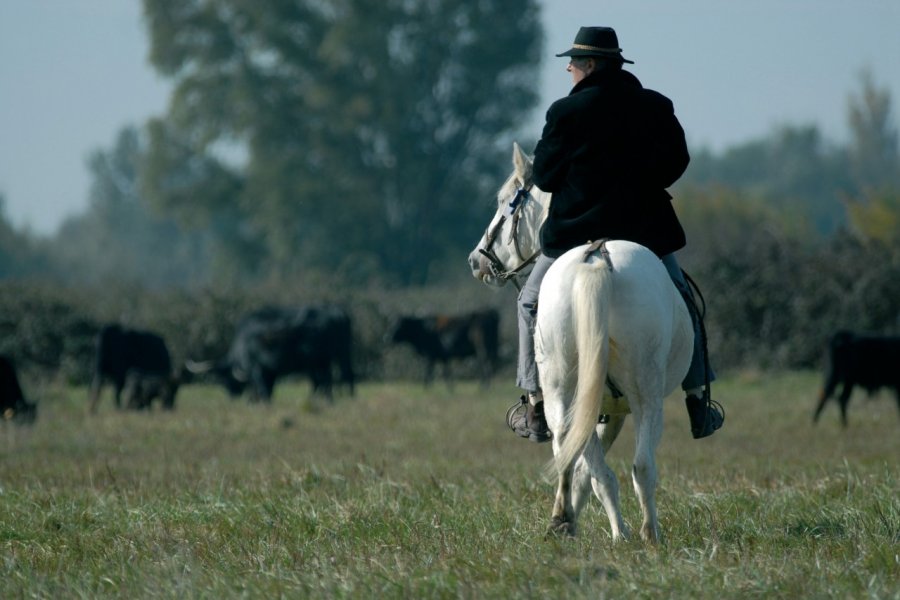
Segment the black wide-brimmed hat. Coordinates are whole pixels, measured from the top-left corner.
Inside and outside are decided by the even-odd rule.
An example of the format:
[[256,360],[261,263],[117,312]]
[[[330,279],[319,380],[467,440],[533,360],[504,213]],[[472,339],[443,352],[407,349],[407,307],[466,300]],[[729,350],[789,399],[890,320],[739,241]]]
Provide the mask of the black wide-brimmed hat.
[[556,55],[558,57],[566,56],[575,57],[581,57],[596,56],[610,58],[616,58],[626,63],[634,64],[632,60],[625,59],[622,55],[622,50],[619,46],[617,36],[613,28],[607,27],[581,27],[576,36],[571,49]]

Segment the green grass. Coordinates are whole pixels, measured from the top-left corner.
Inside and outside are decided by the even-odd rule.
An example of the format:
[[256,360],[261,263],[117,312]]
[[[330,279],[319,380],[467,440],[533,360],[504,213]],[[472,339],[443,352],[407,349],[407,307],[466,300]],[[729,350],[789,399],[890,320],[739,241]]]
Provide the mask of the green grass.
[[[182,390],[174,414],[114,412],[107,393],[98,416],[86,415],[86,389],[42,387],[39,420],[34,428],[0,427],[0,598],[158,597],[349,598],[683,597],[688,598],[900,598],[900,422],[893,397],[853,397],[848,431],[840,429],[836,406],[830,406],[817,428],[809,421],[820,379],[815,373],[728,376],[714,387],[727,412],[726,427],[708,440],[691,440],[682,399],[673,396],[666,405],[665,431],[658,457],[661,480],[658,498],[664,542],[655,548],[636,541],[612,545],[605,515],[594,499],[582,514],[576,539],[546,537],[554,487],[540,476],[551,447],[523,441],[507,430],[502,419],[517,390],[499,382],[489,391],[461,382],[452,394],[442,383],[427,391],[415,384],[362,385],[355,399],[340,398],[331,406],[311,401],[303,382],[279,386],[271,408],[229,401],[218,387],[192,386]],[[628,476],[633,437],[628,423],[609,460],[620,478],[625,518],[634,529],[641,519]]]

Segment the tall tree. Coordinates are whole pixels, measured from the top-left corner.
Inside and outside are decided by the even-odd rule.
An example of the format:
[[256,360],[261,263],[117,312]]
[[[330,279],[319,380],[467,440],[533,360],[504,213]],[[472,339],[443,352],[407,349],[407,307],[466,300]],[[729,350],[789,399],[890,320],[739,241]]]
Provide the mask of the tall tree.
[[889,187],[900,188],[900,154],[898,148],[898,131],[892,115],[890,92],[886,89],[877,87],[870,71],[863,71],[860,78],[861,86],[859,92],[850,96],[848,110],[848,119],[852,135],[850,147],[850,163],[857,187],[861,190]]
[[900,240],[898,229],[900,225],[900,149],[898,145],[898,132],[891,110],[891,99],[889,90],[877,87],[870,72],[863,71],[860,78],[861,88],[857,93],[850,96],[848,107],[848,120],[852,133],[852,137],[847,154],[856,189],[846,203],[849,222],[855,234],[867,240],[896,245]]
[[135,127],[125,127],[119,133],[113,148],[93,152],[87,164],[93,177],[87,211],[64,222],[58,234],[48,245],[60,277],[76,281],[117,280],[159,286],[175,284],[180,285],[200,282],[207,267],[207,237],[201,234],[184,234],[172,219],[160,216],[150,207],[139,191],[140,168],[146,149],[146,139]]
[[325,3],[314,0],[144,0],[145,15],[151,36],[151,61],[161,73],[174,79],[177,86],[166,118],[153,122],[147,188],[157,203],[196,223],[209,223],[224,215],[236,244],[244,245],[255,262],[267,259],[284,271],[311,266],[334,269],[364,265],[408,283],[425,282],[431,270],[450,260],[458,264],[483,224],[484,204],[476,202],[500,182],[509,140],[536,101],[536,76],[542,42],[537,0],[382,0],[337,0]]

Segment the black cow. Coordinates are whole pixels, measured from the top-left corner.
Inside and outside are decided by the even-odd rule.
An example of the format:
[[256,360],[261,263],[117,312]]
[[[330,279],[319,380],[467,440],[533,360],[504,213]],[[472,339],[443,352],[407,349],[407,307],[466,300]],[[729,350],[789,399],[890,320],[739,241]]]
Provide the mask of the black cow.
[[152,332],[126,329],[118,325],[105,325],[97,336],[95,370],[91,390],[91,402],[90,409],[92,413],[96,412],[103,383],[108,380],[112,382],[114,389],[114,398],[116,407],[121,408],[121,395],[130,371],[148,376],[171,377],[172,369],[170,354],[162,337]]
[[352,326],[350,317],[342,308],[330,305],[299,307],[267,307],[249,314],[239,322],[228,354],[220,360],[201,363],[189,361],[186,367],[195,374],[210,372],[220,380],[232,397],[238,397],[249,386],[250,400],[270,402],[276,379],[289,374],[306,374],[310,377],[314,393],[321,393],[331,399],[334,378],[332,370],[336,365],[341,382],[349,386],[350,394],[354,393],[355,378],[352,366]]
[[855,334],[849,331],[839,331],[832,336],[828,348],[828,362],[825,382],[813,419],[816,423],[826,403],[840,383],[844,385],[837,399],[840,406],[842,426],[847,427],[847,406],[854,386],[861,386],[871,395],[882,387],[893,388],[900,409],[900,337],[893,337]]
[[35,421],[37,413],[36,405],[27,401],[24,397],[13,363],[10,358],[0,355],[0,412],[4,421],[14,421],[21,424],[30,424]]
[[481,368],[481,382],[486,386],[498,367],[499,330],[499,313],[493,309],[487,309],[482,311],[456,316],[435,315],[424,317],[403,316],[393,330],[390,339],[393,343],[409,343],[415,351],[426,360],[425,384],[429,386],[433,379],[435,364],[442,363],[445,379],[451,385],[450,366],[451,359],[461,359],[471,357],[476,357]]
[[175,406],[175,398],[181,383],[185,380],[185,375],[181,373],[164,374],[158,373],[146,373],[140,370],[131,369],[127,372],[122,395],[122,400],[127,408],[138,410],[147,410],[151,408],[154,400],[158,399],[162,408],[166,410],[173,410]]

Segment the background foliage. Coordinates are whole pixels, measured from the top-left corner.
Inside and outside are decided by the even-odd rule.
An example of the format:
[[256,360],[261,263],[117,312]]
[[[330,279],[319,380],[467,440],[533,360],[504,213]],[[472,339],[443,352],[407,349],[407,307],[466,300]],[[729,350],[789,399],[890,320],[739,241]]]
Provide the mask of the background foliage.
[[540,55],[542,35],[535,1],[485,0],[480,2],[388,0],[374,4],[366,0],[273,2],[145,0],[153,65],[177,84],[168,114],[151,122],[143,188],[149,200],[185,221],[210,226],[245,269],[290,273],[310,267],[346,270],[363,279],[387,277],[405,283],[425,283],[434,267],[456,260],[447,250],[476,237],[475,208],[466,199],[484,196],[494,184],[498,170],[496,149],[533,106],[536,96],[531,78]]
[[[501,309],[506,347],[514,346],[512,293],[487,291],[470,277],[464,261],[492,213],[491,197],[507,173],[511,139],[524,137],[520,126],[535,107],[534,82],[542,44],[536,3],[494,0],[472,3],[391,0],[375,5],[362,0],[251,2],[239,0],[144,0],[154,66],[176,86],[167,112],[145,124],[124,127],[109,148],[96,150],[87,163],[93,178],[87,212],[69,219],[53,237],[40,238],[11,226],[0,210],[0,347],[21,364],[72,381],[84,381],[91,335],[103,321],[119,321],[165,334],[177,359],[221,354],[240,313],[268,303],[340,302],[357,320],[360,370],[372,377],[415,372],[416,361],[389,358],[382,341],[392,319],[404,312],[459,312],[487,304]],[[672,192],[690,241],[679,260],[699,284],[708,303],[708,328],[713,360],[718,368],[804,368],[818,365],[824,340],[838,327],[900,333],[900,177],[897,127],[889,93],[864,72],[846,107],[851,139],[840,145],[823,138],[815,124],[784,125],[765,136],[717,153],[695,148],[688,171]]]

